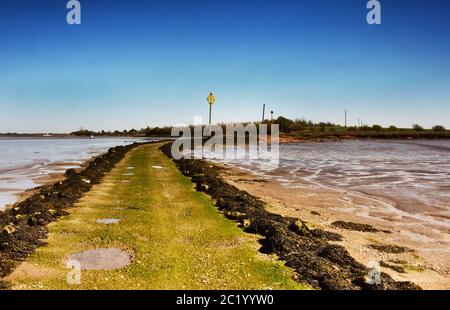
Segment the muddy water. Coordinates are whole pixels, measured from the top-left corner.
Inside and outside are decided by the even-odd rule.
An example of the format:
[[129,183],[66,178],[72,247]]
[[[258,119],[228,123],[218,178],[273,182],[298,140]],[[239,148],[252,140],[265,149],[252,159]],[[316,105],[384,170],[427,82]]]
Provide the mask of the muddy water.
[[377,217],[400,223],[410,229],[404,229],[404,234],[413,239],[420,238],[430,238],[429,241],[450,241],[450,141],[387,141],[370,140],[366,141],[345,141],[341,142],[285,144],[280,146],[280,165],[276,170],[268,171],[256,160],[236,160],[228,163],[268,179],[274,180],[288,188],[317,189],[319,188],[342,193],[344,199],[348,206],[348,212],[354,212],[364,217]]

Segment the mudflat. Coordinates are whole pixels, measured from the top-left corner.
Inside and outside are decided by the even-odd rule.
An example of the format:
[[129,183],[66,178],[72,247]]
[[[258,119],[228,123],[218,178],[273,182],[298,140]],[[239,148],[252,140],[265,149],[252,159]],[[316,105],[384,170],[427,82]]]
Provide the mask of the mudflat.
[[[349,192],[308,186],[288,187],[279,182],[255,175],[237,168],[221,165],[225,169],[221,171],[223,178],[236,187],[262,199],[267,205],[268,211],[285,216],[298,218],[305,222],[309,228],[319,228],[342,235],[344,240],[334,243],[344,246],[357,261],[365,265],[380,264],[381,270],[399,281],[410,281],[417,284],[425,289],[450,289],[450,243],[441,234],[437,235],[430,229],[412,225],[405,216],[400,220],[389,210],[384,209],[383,198],[360,195],[353,195]],[[357,208],[361,206],[374,205],[371,210]],[[374,229],[358,229],[358,227],[370,227]]]

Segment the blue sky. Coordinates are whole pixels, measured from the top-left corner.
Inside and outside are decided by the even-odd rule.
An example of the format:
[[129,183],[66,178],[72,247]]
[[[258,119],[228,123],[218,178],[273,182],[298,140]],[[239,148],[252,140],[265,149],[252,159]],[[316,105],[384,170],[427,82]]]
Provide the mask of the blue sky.
[[349,109],[349,122],[356,125],[358,117],[369,124],[408,126],[417,122],[427,127],[438,124],[450,126],[450,0],[421,1],[391,0],[382,1],[382,25],[371,26],[366,23],[366,0],[283,1],[245,0],[180,0],[150,1],[82,0],[82,25],[71,26],[66,23],[66,1],[0,0],[0,132],[67,132],[83,127],[96,130],[127,129],[192,122],[195,115],[208,116],[207,93],[212,90],[218,99],[213,112],[213,121],[235,121],[258,120],[261,116],[261,106],[265,101],[268,110],[287,117],[343,123],[344,109]]

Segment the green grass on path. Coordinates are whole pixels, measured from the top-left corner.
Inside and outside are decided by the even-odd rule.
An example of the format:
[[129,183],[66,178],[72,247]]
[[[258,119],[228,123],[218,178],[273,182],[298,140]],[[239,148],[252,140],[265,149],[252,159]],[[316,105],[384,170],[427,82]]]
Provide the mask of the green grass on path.
[[[49,225],[48,245],[41,247],[8,278],[15,289],[303,289],[308,287],[299,284],[292,279],[293,272],[273,257],[259,253],[258,236],[245,233],[233,222],[223,217],[213,204],[209,197],[195,191],[192,182],[180,173],[171,160],[164,156],[159,150],[159,144],[141,146],[131,151],[104,179],[102,183],[94,187],[67,216]],[[90,249],[116,247],[134,254],[133,261],[129,266],[114,271],[82,271],[80,285],[69,285],[66,281],[67,269],[64,262],[69,254]],[[97,224],[96,219],[113,218],[121,219],[121,223],[109,225]],[[156,169],[151,166],[162,166],[164,169]]]

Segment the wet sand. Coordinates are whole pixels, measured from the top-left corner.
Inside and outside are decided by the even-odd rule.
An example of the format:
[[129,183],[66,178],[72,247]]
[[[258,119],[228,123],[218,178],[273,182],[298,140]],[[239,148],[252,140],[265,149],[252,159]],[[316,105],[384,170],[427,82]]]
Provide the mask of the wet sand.
[[[296,217],[307,222],[308,228],[319,228],[338,233],[344,236],[344,240],[336,243],[345,247],[354,258],[362,264],[369,265],[376,263],[381,263],[381,270],[387,273],[397,280],[414,282],[425,289],[450,289],[450,241],[448,228],[442,226],[440,221],[434,223],[432,215],[426,218],[428,222],[424,225],[417,225],[417,219],[414,213],[405,214],[403,210],[392,207],[396,202],[381,196],[375,196],[360,192],[341,190],[315,186],[306,182],[293,187],[274,180],[268,180],[237,168],[221,165],[228,168],[223,171],[224,178],[233,185],[253,195],[260,197],[270,206],[268,211],[286,216]],[[342,221],[368,224],[380,230],[379,232],[364,232],[354,231],[338,228],[332,225],[336,221]],[[385,253],[370,247],[370,245],[393,245],[406,247],[412,250],[404,253]],[[425,218],[420,214],[420,221]]]
[[51,168],[54,168],[56,172],[50,173],[37,177],[32,180],[37,186],[32,188],[23,190],[5,189],[0,189],[0,194],[13,194],[15,197],[15,204],[7,204],[2,208],[0,208],[0,211],[3,211],[16,205],[24,201],[28,198],[32,196],[39,191],[42,187],[54,185],[56,183],[65,179],[65,171],[70,168],[71,168],[77,172],[79,172],[86,168],[93,159],[93,158],[83,162],[82,164],[69,162],[53,163],[47,166]]
[[0,138],[0,148],[2,151],[0,158],[0,211],[13,204],[29,196],[29,191],[33,192],[33,188],[55,182],[64,178],[64,172],[68,169],[79,169],[86,165],[92,157],[104,153],[110,148],[119,145],[126,145],[134,142],[143,140],[139,138],[101,138],[97,139],[75,138],[71,139],[67,138],[63,139],[53,138],[30,139],[24,138]]

